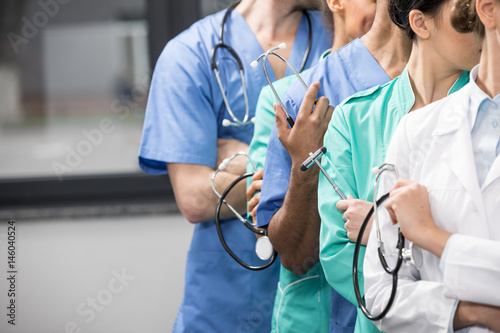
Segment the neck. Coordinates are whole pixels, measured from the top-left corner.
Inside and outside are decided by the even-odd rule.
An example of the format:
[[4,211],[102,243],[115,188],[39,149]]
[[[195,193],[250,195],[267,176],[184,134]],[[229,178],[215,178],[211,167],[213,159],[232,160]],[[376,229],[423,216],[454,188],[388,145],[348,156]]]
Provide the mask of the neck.
[[293,1],[281,1],[243,0],[236,8],[244,18],[247,23],[256,36],[262,35],[266,35],[268,39],[278,39],[284,35],[290,35],[290,29],[296,31],[302,17],[302,9]]
[[337,50],[343,46],[349,43],[354,39],[348,35],[345,28],[345,24],[344,19],[341,15],[335,14],[334,15],[334,33],[332,51],[333,52]]
[[[243,0],[236,8],[241,14],[259,42],[263,51],[265,51],[280,44],[284,41],[288,47],[284,50],[275,51],[286,59],[290,59],[289,58],[302,17],[303,8],[299,5],[299,0],[294,1],[278,0]],[[276,57],[269,57],[269,63],[277,79],[283,78],[286,70],[286,65]]]
[[499,66],[500,62],[500,46],[497,40],[491,40],[487,32],[487,36],[483,45],[477,81],[476,82],[481,89],[492,98],[500,94],[500,70]]
[[392,23],[388,13],[386,1],[378,1],[376,15],[371,29],[361,39],[369,51],[391,79],[400,75],[408,61],[411,50],[411,41],[404,36],[404,32]]
[[450,89],[463,72],[463,70],[450,65],[446,60],[440,61],[438,57],[421,45],[414,42],[412,52],[408,64],[408,71],[412,87],[415,97],[415,103],[411,110],[415,110],[425,106],[431,103],[447,96]]

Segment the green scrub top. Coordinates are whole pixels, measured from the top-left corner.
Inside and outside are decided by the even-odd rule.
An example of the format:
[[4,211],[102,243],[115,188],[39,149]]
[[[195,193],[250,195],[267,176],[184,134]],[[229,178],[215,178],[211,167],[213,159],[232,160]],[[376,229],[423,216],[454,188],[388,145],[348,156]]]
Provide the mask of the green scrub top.
[[[353,95],[336,107],[324,139],[324,146],[328,149],[321,162],[327,173],[346,196],[349,194],[356,198],[372,202],[373,197],[373,185],[375,177],[371,171],[373,167],[383,164],[391,138],[400,120],[412,107],[415,101],[406,67],[401,75],[390,82]],[[324,175],[320,173],[318,192],[318,208],[322,220],[320,232],[320,259],[328,282],[339,294],[358,306],[353,288],[352,267],[355,244],[348,239],[341,211],[335,207],[340,198]],[[379,332],[370,320],[366,318],[359,308],[355,332]],[[461,89],[469,81],[469,72],[464,72],[451,88],[449,94]],[[361,292],[364,295],[364,281],[362,277],[365,246],[361,246],[359,265],[359,281]]]
[[[303,332],[320,333],[329,332],[331,299],[331,288],[326,279],[321,264],[318,263],[304,275],[300,276],[294,274],[282,266],[280,268],[280,276],[274,305],[272,321],[272,332]],[[255,114],[256,118],[254,133],[249,150],[249,154],[256,166],[257,170],[264,168],[265,160],[269,138],[275,117],[273,105],[277,101],[270,87],[266,86],[262,90],[258,100]],[[291,84],[296,80],[296,76],[292,75],[275,82],[274,86],[279,96],[283,95]],[[253,166],[248,162],[247,172],[254,172]],[[251,184],[251,178],[247,185]]]

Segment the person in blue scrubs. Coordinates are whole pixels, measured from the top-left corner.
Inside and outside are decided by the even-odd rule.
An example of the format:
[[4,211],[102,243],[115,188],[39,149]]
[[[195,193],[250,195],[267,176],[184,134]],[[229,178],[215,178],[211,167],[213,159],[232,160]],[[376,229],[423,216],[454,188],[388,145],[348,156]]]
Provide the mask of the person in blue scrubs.
[[[407,61],[412,45],[403,39],[401,30],[393,24],[388,16],[387,0],[377,1],[377,9],[375,19],[371,29],[367,34],[333,53],[303,76],[304,81],[311,85],[306,95],[302,86],[296,83],[290,87],[283,99],[286,109],[296,121],[294,129],[289,128],[279,107],[276,111],[276,124],[272,130],[265,165],[260,203],[257,209],[257,223],[259,227],[267,227],[269,238],[280,255],[283,266],[294,273],[300,275],[304,274],[319,261],[319,232],[320,220],[317,205],[317,188],[319,169],[315,165],[306,172],[299,170],[300,165],[308,156],[309,152],[314,152],[322,146],[323,137],[332,114],[333,108],[320,107],[322,97],[319,98],[315,111],[311,113],[317,96],[326,96],[331,104],[336,105],[346,98],[355,93],[387,82],[401,73]],[[332,311],[331,330],[335,332],[353,332],[356,319],[356,308],[333,290],[332,297]],[[375,325],[369,328],[376,331]],[[320,82],[311,84],[315,79]]]
[[[219,43],[219,30],[226,11],[222,11],[197,22],[167,44],[156,65],[152,80],[138,162],[142,169],[151,174],[169,174],[179,208],[188,221],[196,224],[187,260],[184,296],[174,327],[173,332],[270,332],[270,322],[278,275],[279,265],[275,264],[266,270],[255,272],[244,269],[225,252],[219,241],[213,219],[217,198],[211,189],[211,177],[218,163],[235,152],[247,150],[253,133],[253,125],[223,127],[223,119],[230,119],[211,65],[212,48]],[[249,64],[271,46],[286,42],[289,47],[281,53],[296,67],[300,66],[308,45],[309,27],[301,9],[320,7],[320,0],[264,1],[243,0],[230,13],[224,25],[224,43],[232,47],[242,60],[250,114],[252,119],[259,92],[267,82],[261,68],[253,69]],[[241,120],[245,117],[245,102],[239,72],[234,59],[225,49],[219,49],[216,54],[222,85],[233,113]],[[226,209],[223,213],[222,227],[227,243],[239,257],[250,263],[257,264],[254,252],[255,236],[245,228]],[[306,67],[312,66],[332,43],[322,26],[321,13],[309,10],[312,26],[312,44]],[[220,194],[226,186],[245,171],[245,160],[218,174],[216,187]],[[228,199],[240,211],[246,211],[245,185],[243,181],[240,189],[235,189],[233,197]],[[270,77],[274,80],[291,74],[281,62],[271,61]]]

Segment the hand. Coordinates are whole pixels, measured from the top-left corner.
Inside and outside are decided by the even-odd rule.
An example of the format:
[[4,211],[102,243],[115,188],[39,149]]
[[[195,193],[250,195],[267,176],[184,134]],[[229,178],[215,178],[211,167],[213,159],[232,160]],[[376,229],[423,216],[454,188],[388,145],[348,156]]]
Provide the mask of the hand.
[[[234,139],[226,139],[218,138],[217,142],[218,152],[216,163],[216,169],[223,160],[232,156],[236,153],[241,152],[248,152],[248,145],[238,140]],[[246,172],[247,160],[244,156],[239,156],[232,160],[228,166],[225,171],[235,175],[241,175]]]
[[431,216],[427,188],[420,184],[401,177],[390,192],[390,197],[385,205],[393,224],[399,223],[402,232],[406,239],[410,241],[416,242],[421,235],[431,229],[437,228]]
[[310,152],[314,152],[323,146],[323,138],[331,118],[334,109],[329,104],[329,100],[325,97],[320,97],[316,103],[316,98],[320,88],[320,82],[314,82],[308,89],[298,112],[294,127],[290,129],[285,116],[284,112],[278,104],[274,105],[276,117],[276,122],[278,133],[278,137],[281,142],[290,155],[292,160],[292,165],[299,165],[308,157]]
[[264,169],[261,169],[254,173],[252,179],[252,183],[247,189],[246,193],[247,201],[249,202],[248,206],[248,210],[253,219],[254,222],[256,222],[256,212],[258,204],[260,200],[260,193],[255,193],[261,190],[262,186],[262,182],[264,171]]
[[432,218],[430,208],[428,191],[425,186],[407,179],[400,178],[394,187],[390,190],[390,197],[385,205],[393,224],[399,223],[401,231],[407,240],[411,241],[420,247],[429,251],[440,258],[447,241],[451,235],[449,232],[439,229]]
[[453,325],[454,330],[462,329],[463,328],[474,325],[479,325],[484,326],[496,332],[500,332],[500,308],[492,306],[469,302],[464,301],[460,301],[455,314]]
[[[356,242],[358,237],[361,226],[373,204],[373,203],[359,199],[355,199],[349,194],[346,200],[339,200],[336,206],[339,210],[343,212],[343,218],[345,222],[345,228],[347,232],[347,236],[352,242]],[[371,217],[363,234],[361,244],[366,245],[369,237],[372,221]]]

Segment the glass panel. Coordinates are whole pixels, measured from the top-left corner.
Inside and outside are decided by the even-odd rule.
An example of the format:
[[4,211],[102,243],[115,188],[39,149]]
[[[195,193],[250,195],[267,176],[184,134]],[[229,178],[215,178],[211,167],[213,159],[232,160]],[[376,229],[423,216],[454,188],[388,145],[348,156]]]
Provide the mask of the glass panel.
[[8,37],[1,43],[0,62],[0,155],[0,178],[51,176],[56,176],[61,180],[67,175],[115,173],[138,171],[137,157],[151,72],[148,51],[148,25],[146,19],[146,0],[2,0],[0,7],[1,34]]

